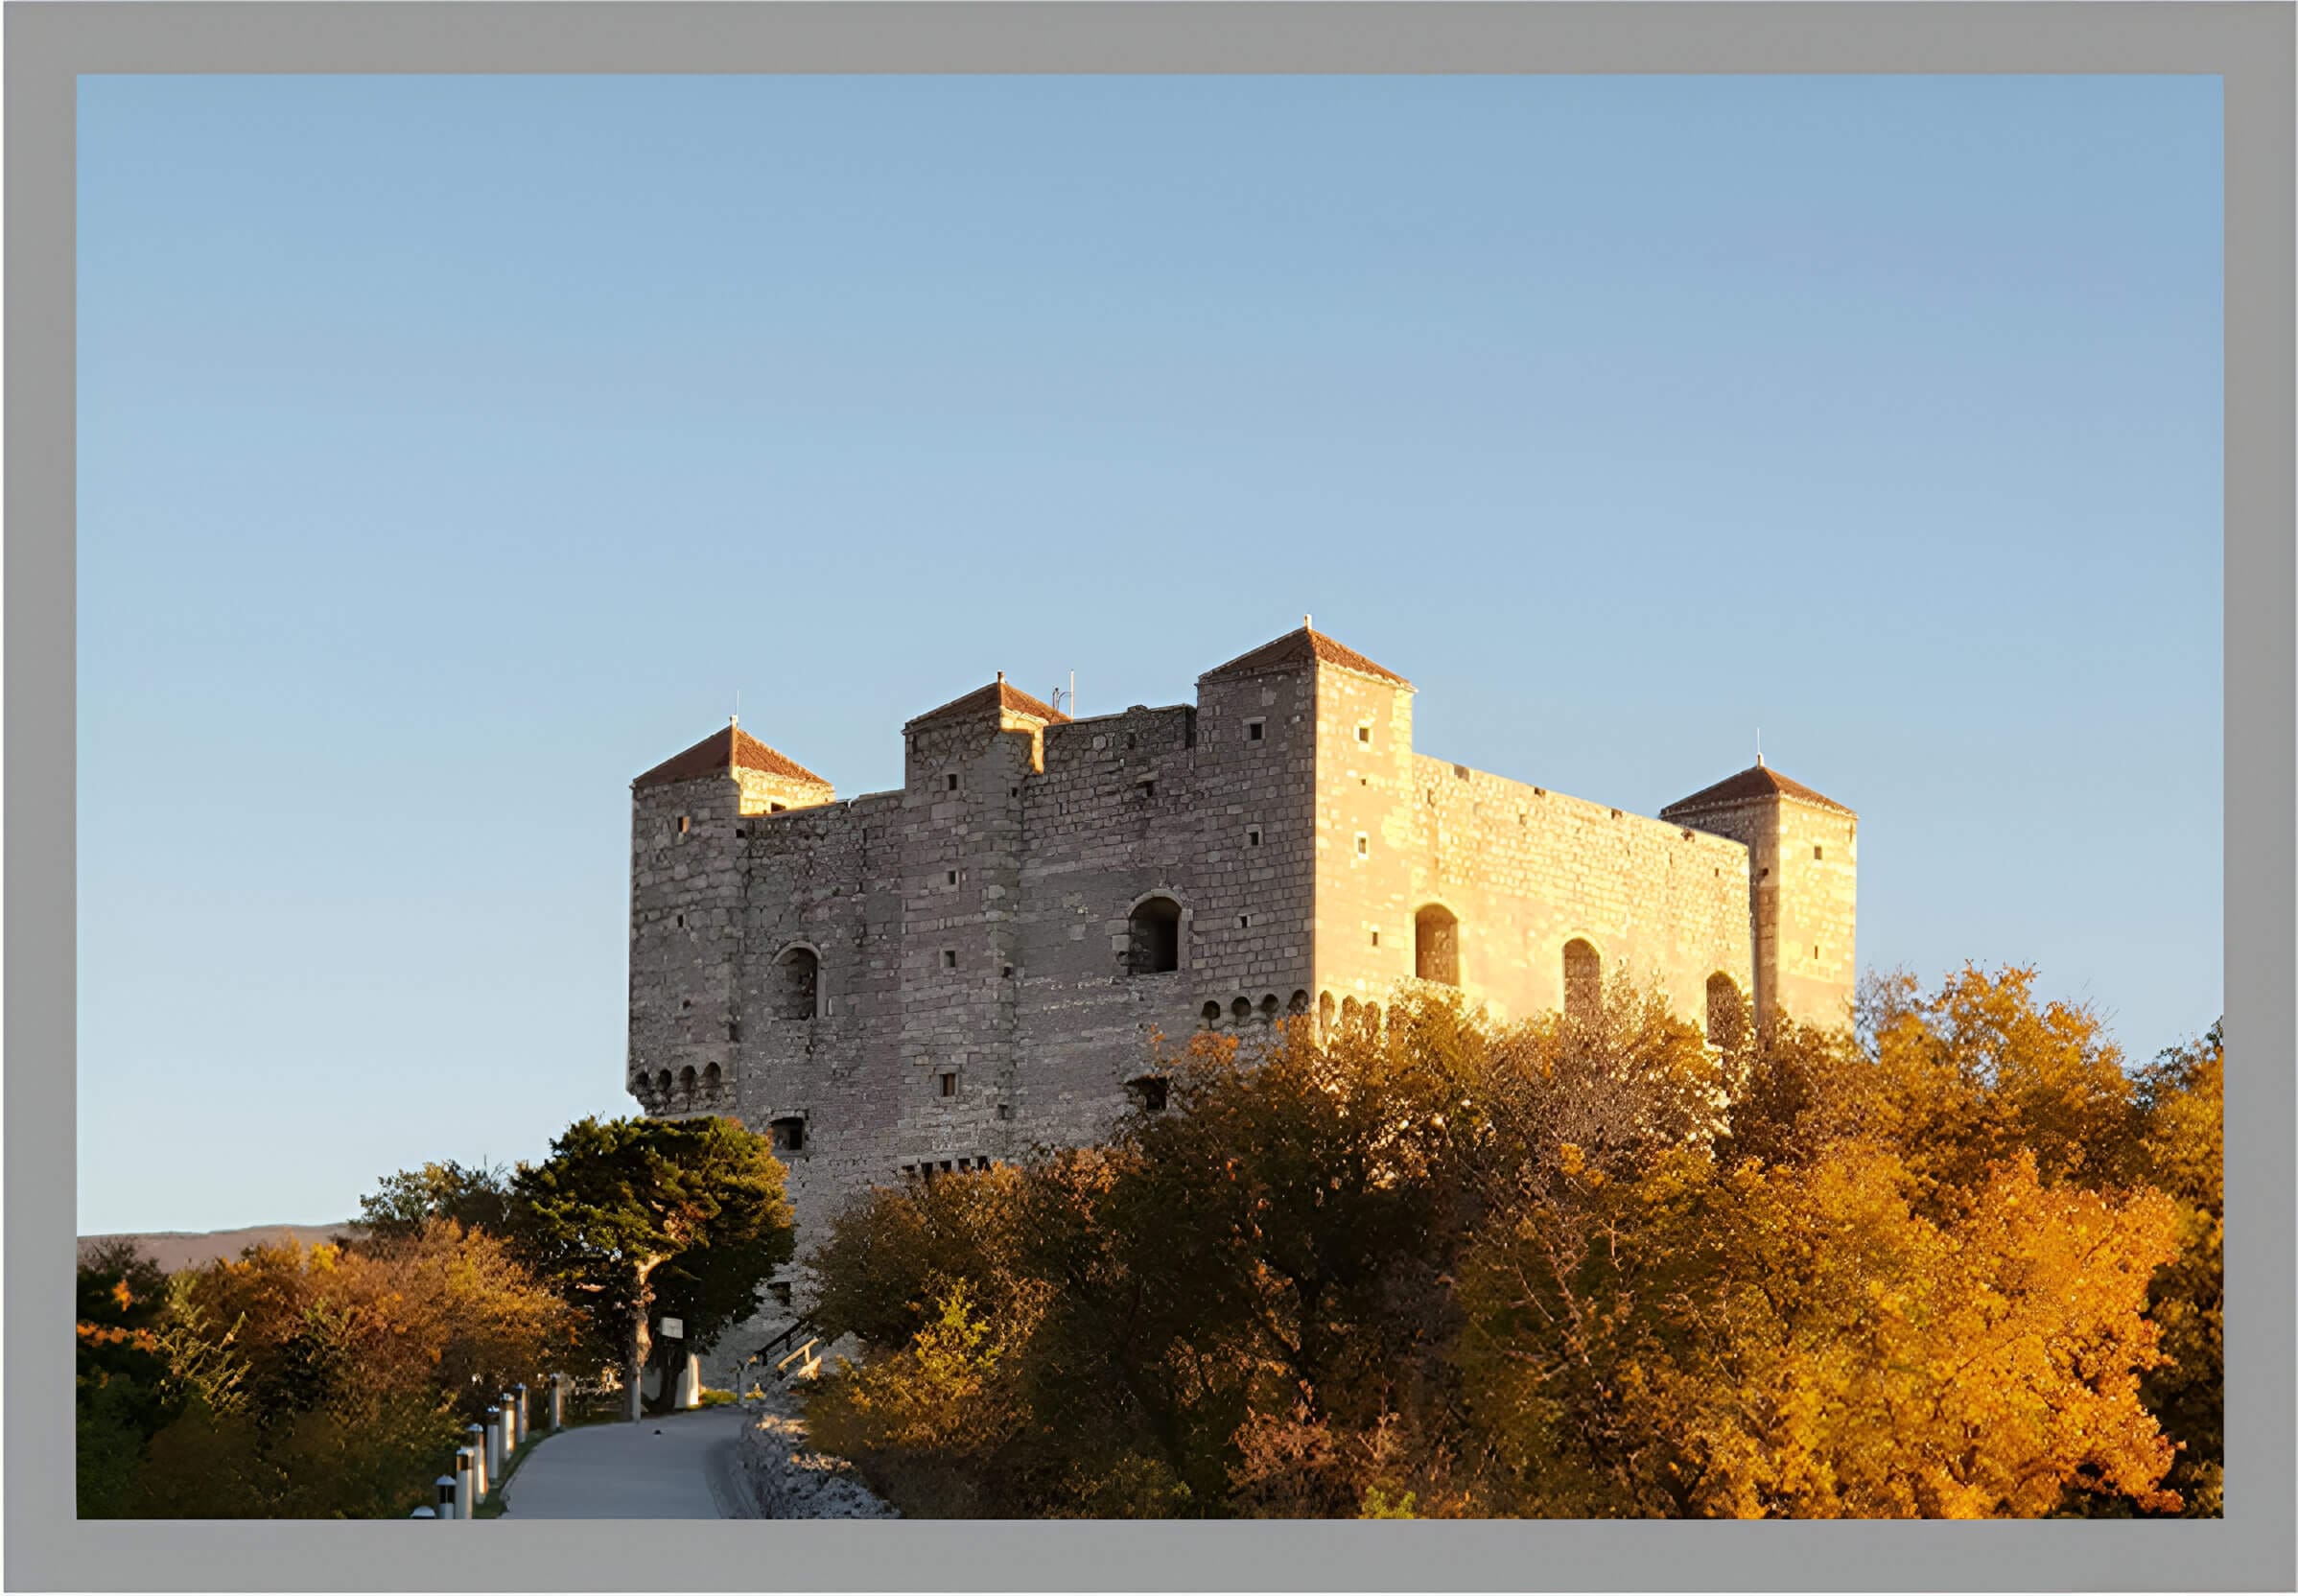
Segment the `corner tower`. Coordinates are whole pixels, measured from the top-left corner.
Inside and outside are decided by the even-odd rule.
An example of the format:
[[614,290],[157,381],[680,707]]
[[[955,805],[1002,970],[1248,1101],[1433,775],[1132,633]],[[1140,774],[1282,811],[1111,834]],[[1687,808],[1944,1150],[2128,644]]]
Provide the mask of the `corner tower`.
[[1857,814],[1853,810],[1765,766],[1759,755],[1756,764],[1660,810],[1662,819],[1742,842],[1748,849],[1749,895],[1757,1022],[1782,1012],[1807,1024],[1848,1026],[1856,978],[1855,939]]
[[833,802],[831,784],[730,723],[727,727],[639,776],[632,782],[631,896],[627,1086],[645,1109],[656,1115],[711,1112],[732,1108],[734,1055],[741,1026],[739,971],[746,879],[742,833],[746,818]]

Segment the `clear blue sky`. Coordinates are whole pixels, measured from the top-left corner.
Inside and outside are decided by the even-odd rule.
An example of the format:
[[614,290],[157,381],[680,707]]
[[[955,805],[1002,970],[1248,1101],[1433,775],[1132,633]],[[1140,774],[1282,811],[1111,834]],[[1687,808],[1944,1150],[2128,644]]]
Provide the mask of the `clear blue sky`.
[[2136,1058],[2200,1032],[2221,1010],[2221,149],[2216,79],[82,79],[79,147],[79,1227],[88,1232],[343,1217],[382,1173],[435,1158],[532,1158],[574,1116],[623,1111],[628,780],[741,712],[744,726],[856,794],[900,784],[901,721],[1003,670],[1042,694],[1075,669],[1084,714],[1189,699],[1198,672],[1316,614],[1318,626],[1415,679],[1421,751],[1646,812],[1749,763],[1757,726],[1771,764],[1861,811],[1860,962],[1936,975],[1965,960],[2034,962],[2046,993],[2096,1001]]

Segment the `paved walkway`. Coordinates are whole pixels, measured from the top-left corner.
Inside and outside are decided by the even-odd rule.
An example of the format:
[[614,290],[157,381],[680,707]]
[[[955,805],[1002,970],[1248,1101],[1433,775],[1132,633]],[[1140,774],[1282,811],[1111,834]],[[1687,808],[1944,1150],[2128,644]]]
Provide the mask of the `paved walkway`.
[[740,1407],[731,1404],[629,1422],[579,1426],[544,1440],[519,1467],[504,1489],[505,1517],[525,1519],[707,1518],[757,1516],[735,1474],[737,1440],[744,1416]]

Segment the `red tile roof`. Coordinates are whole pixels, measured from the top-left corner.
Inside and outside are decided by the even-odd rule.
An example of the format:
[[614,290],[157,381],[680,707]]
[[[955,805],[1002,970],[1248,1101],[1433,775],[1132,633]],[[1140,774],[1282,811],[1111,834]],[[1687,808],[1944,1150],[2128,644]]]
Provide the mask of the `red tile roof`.
[[1001,676],[999,680],[917,716],[905,723],[905,731],[929,722],[967,717],[991,712],[1010,712],[1049,723],[1066,722],[1069,717],[1042,701],[1007,684]]
[[1203,673],[1199,680],[1255,674],[1300,667],[1314,660],[1410,687],[1407,679],[1323,634],[1304,626]]
[[636,778],[632,786],[646,786],[731,773],[736,768],[750,769],[827,787],[832,784],[731,724]]
[[1663,819],[1681,811],[1713,808],[1776,796],[1783,796],[1839,810],[1849,815],[1856,811],[1759,763],[1664,808],[1660,812]]

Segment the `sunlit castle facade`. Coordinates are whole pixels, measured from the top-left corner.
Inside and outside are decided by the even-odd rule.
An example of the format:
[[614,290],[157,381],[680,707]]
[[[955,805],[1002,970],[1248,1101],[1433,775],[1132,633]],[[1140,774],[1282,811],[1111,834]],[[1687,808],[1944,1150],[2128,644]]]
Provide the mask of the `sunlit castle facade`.
[[972,1168],[1040,1144],[1096,1139],[1130,1102],[1157,1092],[1149,1038],[1209,1030],[1255,1034],[1288,1014],[1331,1025],[1423,981],[1453,987],[1502,1017],[1592,1004],[1615,978],[1653,985],[1712,1038],[1775,1011],[1841,1024],[1853,992],[1857,815],[1758,763],[1648,817],[1422,755],[1413,748],[1413,683],[1306,625],[1203,674],[1194,702],[1072,720],[1000,678],[907,722],[903,787],[839,800],[829,781],[731,724],[633,782],[628,1088],[649,1115],[729,1114],[772,1136],[787,1165],[803,1245],[852,1192],[907,1175]]

